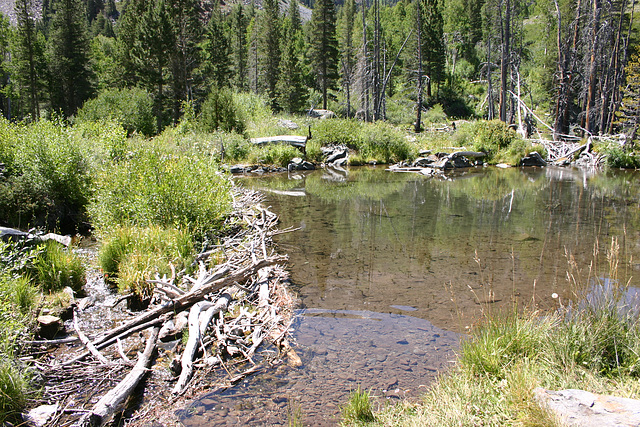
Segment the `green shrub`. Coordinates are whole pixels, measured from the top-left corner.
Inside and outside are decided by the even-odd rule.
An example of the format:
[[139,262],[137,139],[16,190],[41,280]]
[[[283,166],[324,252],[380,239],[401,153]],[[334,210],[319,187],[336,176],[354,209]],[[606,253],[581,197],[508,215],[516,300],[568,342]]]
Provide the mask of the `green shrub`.
[[358,140],[360,154],[367,158],[383,163],[390,163],[403,161],[412,157],[411,149],[403,134],[395,128],[383,122],[378,122],[365,126],[361,129]]
[[302,157],[302,154],[300,150],[292,146],[285,144],[270,144],[262,147],[253,147],[249,159],[251,163],[271,165],[274,165],[282,167],[286,167],[294,157]]
[[615,168],[640,168],[640,157],[635,153],[630,152],[626,152],[623,148],[617,145],[612,144],[607,147],[603,150],[606,155],[606,163],[608,167]]
[[313,140],[318,141],[322,146],[329,145],[344,145],[352,149],[357,149],[359,144],[359,135],[361,130],[365,125],[360,121],[353,119],[331,119],[327,120],[319,120],[312,128]]
[[0,181],[0,221],[12,227],[23,228],[42,226],[52,229],[57,228],[64,232],[73,232],[82,220],[91,194],[91,171],[84,151],[71,130],[61,124],[43,121],[28,125],[12,125],[0,119],[0,134],[6,138],[0,147],[4,153],[1,157],[7,162],[4,177]]
[[94,168],[98,167],[103,163],[112,161],[116,162],[125,158],[127,152],[128,146],[127,132],[121,124],[114,120],[109,121],[91,122],[88,121],[80,122],[73,126],[72,131],[76,139],[80,141],[81,148],[89,155]]
[[149,136],[154,135],[157,131],[156,118],[153,112],[153,100],[150,94],[144,90],[139,88],[119,89],[110,88],[103,91],[96,98],[86,101],[82,108],[77,112],[76,118],[76,122],[93,121],[101,122],[114,120],[121,124],[129,135],[136,132]]
[[45,291],[52,292],[60,291],[68,286],[76,293],[81,293],[85,280],[85,269],[81,260],[68,249],[55,242],[49,241],[44,244],[45,250],[38,255],[34,261],[29,271],[39,287]]
[[242,119],[236,112],[237,108],[231,90],[224,88],[213,88],[203,104],[201,110],[198,120],[201,128],[206,132],[213,132],[219,130],[227,132],[235,131],[239,133],[243,133],[245,129],[245,125]]
[[98,173],[96,184],[95,196],[89,208],[91,216],[99,231],[103,231],[120,226],[133,226],[142,227],[157,225],[165,228],[174,227],[188,230],[199,236],[220,226],[225,215],[229,212],[231,200],[229,179],[218,173],[218,162],[213,158],[206,155],[186,156],[168,152],[153,142],[147,145],[143,145],[125,161],[109,165]]
[[125,293],[133,292],[142,301],[151,295],[153,286],[145,281],[153,279],[156,274],[171,276],[171,265],[176,271],[185,270],[190,271],[195,252],[190,233],[179,230],[152,226],[147,228],[127,227],[116,228],[105,238],[104,243],[99,252],[99,263],[109,281],[117,284],[120,292]]
[[4,357],[0,362],[0,422],[3,426],[7,422],[15,421],[20,419],[19,415],[21,411],[27,403],[27,381],[23,373]]

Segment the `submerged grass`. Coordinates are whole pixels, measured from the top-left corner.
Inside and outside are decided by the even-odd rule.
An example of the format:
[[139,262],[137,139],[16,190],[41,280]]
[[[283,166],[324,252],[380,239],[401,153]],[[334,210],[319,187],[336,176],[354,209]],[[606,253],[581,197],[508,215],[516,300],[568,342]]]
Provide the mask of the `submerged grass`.
[[[586,275],[580,273],[569,256],[569,277],[577,297],[571,304],[561,305],[557,312],[544,315],[534,310],[512,310],[506,313],[492,314],[487,311],[484,320],[461,345],[456,366],[450,371],[442,375],[418,404],[405,403],[384,408],[374,415],[376,419],[366,425],[432,426],[488,425],[493,426],[513,425],[526,426],[561,426],[561,422],[534,400],[534,388],[541,387],[554,390],[572,388],[633,398],[640,398],[640,384],[638,380],[640,365],[640,323],[638,303],[640,296],[629,289],[628,284],[620,284],[617,277],[619,248],[615,238],[607,252],[609,273],[606,279],[598,278],[591,269]],[[344,423],[348,425],[362,424],[352,418],[344,416]]]

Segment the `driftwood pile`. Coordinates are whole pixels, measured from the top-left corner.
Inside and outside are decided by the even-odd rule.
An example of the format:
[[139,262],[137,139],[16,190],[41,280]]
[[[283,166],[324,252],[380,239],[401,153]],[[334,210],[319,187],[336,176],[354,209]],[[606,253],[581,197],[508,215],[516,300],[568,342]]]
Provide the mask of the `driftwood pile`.
[[[73,325],[82,344],[65,350],[63,361],[59,351],[56,357],[41,358],[35,363],[45,382],[43,401],[58,408],[45,425],[69,425],[92,426],[103,425],[123,410],[129,397],[138,397],[134,392],[148,372],[153,372],[153,390],[167,401],[172,401],[189,389],[204,387],[193,377],[196,372],[210,372],[217,366],[229,373],[229,381],[233,382],[257,369],[256,354],[262,343],[269,342],[282,351],[288,351],[287,336],[291,322],[292,301],[285,284],[287,277],[282,265],[287,258],[273,253],[271,236],[288,230],[276,231],[277,216],[260,206],[257,192],[236,192],[234,224],[245,223],[221,244],[198,256],[199,271],[196,277],[158,277],[149,281],[155,284],[155,301],[147,310],[122,322],[119,326],[92,338],[85,337],[76,319]],[[154,358],[155,351],[163,341],[178,343],[162,357]],[[239,363],[250,367],[239,374],[232,375],[228,365]],[[225,261],[212,270],[206,267],[212,258]],[[139,348],[136,362],[128,358]],[[188,339],[178,340],[187,329]]]

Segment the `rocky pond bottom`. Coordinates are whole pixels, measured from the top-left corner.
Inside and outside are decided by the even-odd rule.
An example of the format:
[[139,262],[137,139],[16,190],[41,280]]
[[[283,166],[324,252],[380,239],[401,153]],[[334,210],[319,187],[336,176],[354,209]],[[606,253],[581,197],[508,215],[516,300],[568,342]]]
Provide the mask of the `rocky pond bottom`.
[[[350,392],[359,386],[364,390],[370,390],[378,404],[394,403],[403,398],[418,398],[441,371],[451,366],[460,335],[437,328],[428,321],[406,315],[377,313],[368,311],[310,309],[298,311],[293,334],[296,344],[295,349],[303,364],[299,368],[284,364],[248,378],[225,392],[207,395],[193,402],[177,415],[185,426],[235,425],[288,425],[288,412],[298,408],[306,425],[323,426],[336,425],[340,419],[340,406],[346,403]],[[411,312],[411,307],[393,307]]]

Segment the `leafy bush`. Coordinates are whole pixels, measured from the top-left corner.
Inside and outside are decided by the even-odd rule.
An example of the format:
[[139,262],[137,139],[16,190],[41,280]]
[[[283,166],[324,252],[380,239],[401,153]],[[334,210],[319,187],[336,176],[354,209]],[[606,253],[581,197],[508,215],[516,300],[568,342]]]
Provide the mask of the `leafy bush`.
[[389,163],[402,161],[407,159],[412,156],[411,150],[403,134],[395,128],[383,122],[378,122],[365,126],[361,129],[358,140],[360,154],[364,156],[382,163]]
[[626,152],[623,148],[617,145],[610,145],[603,150],[606,155],[606,163],[608,167],[615,168],[640,168],[640,157],[635,153]]
[[171,265],[177,270],[190,269],[195,253],[190,233],[179,230],[152,226],[147,228],[129,227],[121,227],[114,230],[106,237],[104,243],[99,252],[99,263],[108,280],[117,284],[119,289],[122,293],[133,293],[138,296],[138,302],[145,300],[151,295],[153,287],[145,281],[153,278],[155,273],[171,276]]
[[516,132],[508,127],[504,122],[497,120],[488,121],[483,120],[463,124],[453,137],[455,146],[463,146],[473,150],[483,152],[487,154],[486,160],[489,162],[495,162],[504,161],[513,164],[517,164],[519,160],[530,152],[538,150],[529,143],[522,140],[517,136]]
[[4,153],[0,156],[5,162],[5,173],[0,182],[0,221],[13,227],[24,228],[36,226],[45,226],[50,229],[57,228],[64,232],[74,231],[77,225],[82,221],[91,192],[91,173],[88,161],[81,146],[75,138],[73,132],[61,124],[46,121],[42,121],[29,125],[13,125],[1,119],[0,124],[0,134],[5,137],[0,148]]
[[96,98],[86,101],[82,108],[77,112],[76,119],[77,122],[89,121],[109,121],[114,120],[121,124],[129,135],[136,132],[149,136],[154,135],[157,131],[156,119],[153,113],[153,100],[150,94],[144,90],[139,88],[131,88],[129,89],[107,89],[99,94]]
[[360,121],[353,119],[331,119],[318,121],[312,128],[313,140],[318,141],[322,146],[327,145],[344,145],[352,149],[357,149],[359,145],[359,135],[361,130],[365,125]]
[[202,235],[218,227],[229,210],[231,201],[229,180],[217,172],[218,165],[215,159],[205,155],[184,156],[166,151],[152,142],[147,145],[142,145],[125,161],[109,165],[98,173],[96,184],[95,196],[89,208],[91,216],[99,231],[107,231],[112,228],[122,226],[130,226],[143,227],[155,225],[167,228],[172,227],[188,230],[197,235]]
[[245,125],[242,119],[236,112],[237,108],[231,90],[224,88],[213,88],[202,106],[199,118],[199,122],[202,129],[207,132],[213,132],[219,130],[227,132],[235,131],[239,133],[243,133],[245,129]]

